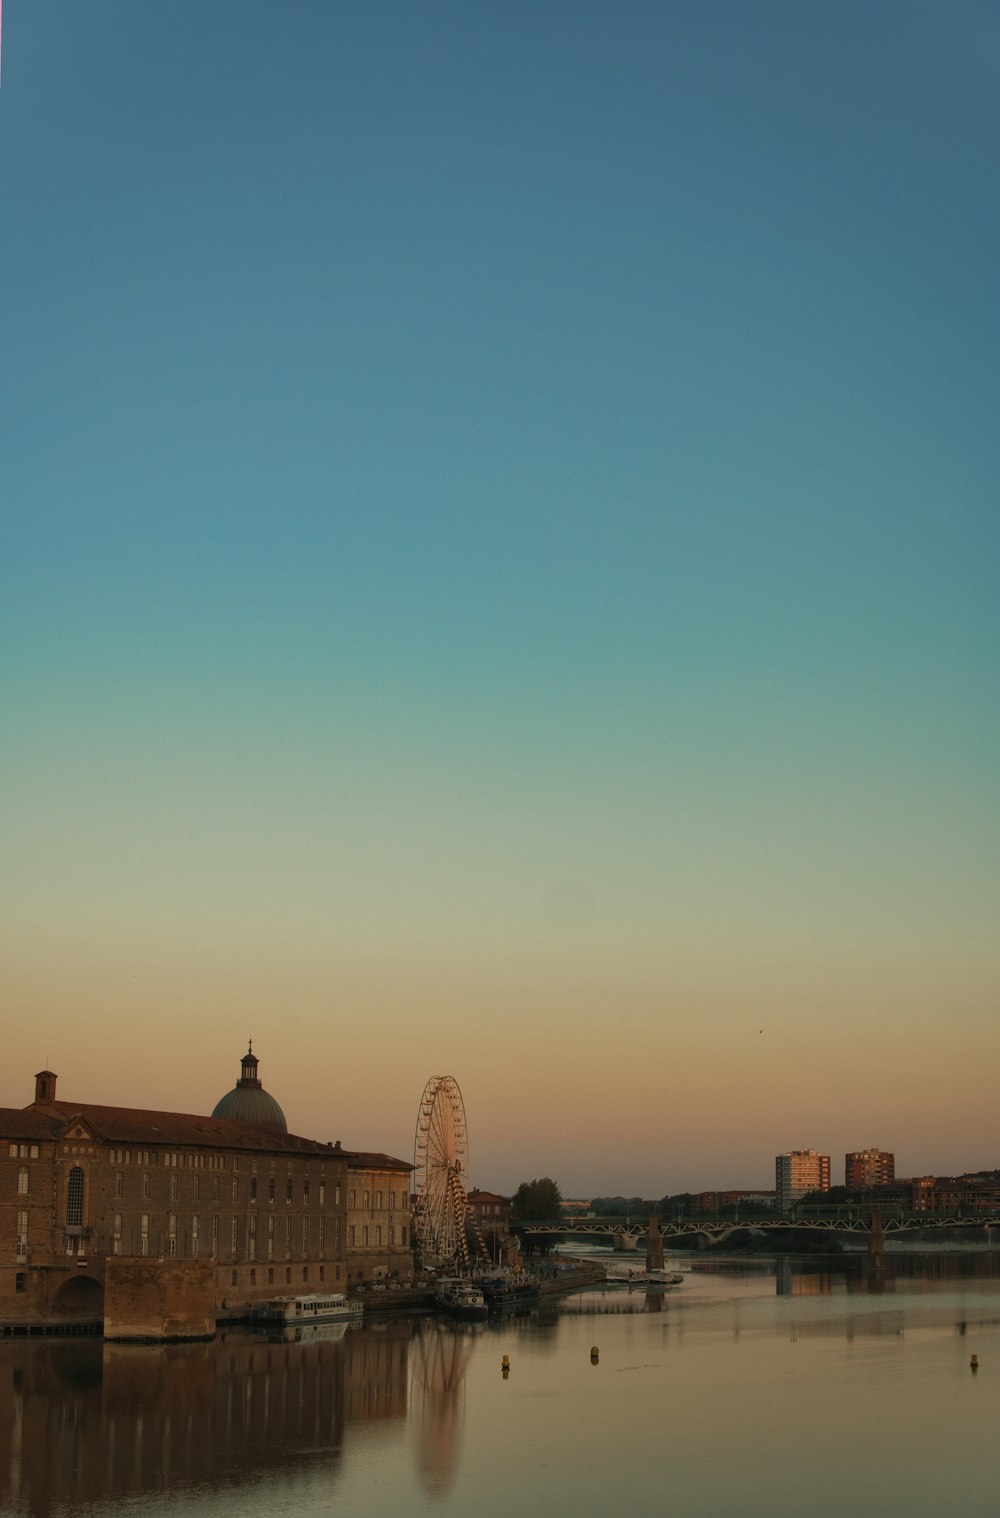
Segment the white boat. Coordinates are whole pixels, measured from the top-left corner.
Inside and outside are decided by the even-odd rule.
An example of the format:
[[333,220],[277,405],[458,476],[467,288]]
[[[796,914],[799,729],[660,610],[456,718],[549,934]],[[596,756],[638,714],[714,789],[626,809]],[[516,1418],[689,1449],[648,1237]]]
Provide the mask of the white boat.
[[361,1303],[349,1300],[343,1293],[329,1293],[278,1297],[257,1303],[253,1310],[254,1319],[280,1325],[287,1328],[322,1323],[360,1321],[363,1315],[363,1307]]
[[659,1268],[644,1272],[630,1272],[628,1285],[632,1286],[661,1289],[681,1285],[684,1278],[680,1272],[671,1272]]
[[435,1307],[452,1316],[468,1320],[479,1320],[487,1318],[488,1312],[486,1299],[480,1287],[463,1278],[439,1278],[435,1288]]

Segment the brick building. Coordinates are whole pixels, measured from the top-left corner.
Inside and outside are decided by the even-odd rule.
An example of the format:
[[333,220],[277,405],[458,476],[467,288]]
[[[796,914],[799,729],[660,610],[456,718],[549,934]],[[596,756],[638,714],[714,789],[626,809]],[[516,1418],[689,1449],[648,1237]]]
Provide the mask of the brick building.
[[845,1153],[845,1176],[844,1185],[850,1192],[857,1192],[877,1186],[891,1185],[895,1179],[894,1154],[875,1148]]
[[[289,1134],[282,1110],[260,1084],[252,1049],[242,1060],[241,1077],[211,1117],[68,1101],[56,1096],[57,1075],[45,1070],[36,1077],[35,1100],[24,1109],[0,1109],[0,1321],[103,1320],[106,1259],[118,1256],[169,1262],[212,1261],[217,1317],[237,1317],[260,1298],[347,1285],[347,1207],[349,1156],[340,1146]],[[405,1242],[409,1243],[409,1165],[378,1156],[396,1177],[396,1196]]]
[[509,1232],[513,1199],[480,1189],[473,1189],[468,1192],[467,1197],[468,1208],[480,1231],[485,1237],[488,1233],[505,1234]]
[[382,1153],[345,1151],[348,1165],[346,1227],[346,1266],[348,1283],[401,1277],[412,1273],[413,1259],[410,1229],[410,1193],[412,1165]]

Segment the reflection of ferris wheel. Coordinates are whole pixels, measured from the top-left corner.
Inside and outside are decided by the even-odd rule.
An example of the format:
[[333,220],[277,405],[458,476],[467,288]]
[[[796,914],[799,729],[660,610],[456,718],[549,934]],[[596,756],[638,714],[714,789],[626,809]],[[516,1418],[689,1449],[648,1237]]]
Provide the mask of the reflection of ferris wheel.
[[438,1264],[461,1258],[468,1261],[466,1226],[468,1211],[464,1180],[468,1166],[467,1128],[463,1100],[457,1083],[452,1076],[436,1076],[427,1081],[421,1101],[415,1133],[414,1164],[417,1193],[415,1223],[423,1264]]

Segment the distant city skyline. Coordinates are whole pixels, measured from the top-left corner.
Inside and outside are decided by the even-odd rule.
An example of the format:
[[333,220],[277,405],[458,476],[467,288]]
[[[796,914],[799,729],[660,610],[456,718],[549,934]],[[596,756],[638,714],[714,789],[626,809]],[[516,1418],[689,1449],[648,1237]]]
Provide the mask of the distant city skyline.
[[67,1097],[209,1112],[248,1037],[296,1132],[406,1155],[424,1081],[451,1072],[466,1097],[473,1183],[507,1194],[532,1173],[553,1175],[565,1192],[764,1186],[776,1154],[804,1142],[836,1156],[884,1139],[907,1173],[978,1168],[995,1152],[992,1073],[1000,1062],[998,595],[997,263],[998,13],[977,3],[803,7],[785,1],[481,7],[306,5],[127,6],[41,0],[6,16],[0,122],[3,486],[0,584],[3,827],[0,896],[5,1032],[0,1104],[28,1102],[35,1072],[50,1063]]

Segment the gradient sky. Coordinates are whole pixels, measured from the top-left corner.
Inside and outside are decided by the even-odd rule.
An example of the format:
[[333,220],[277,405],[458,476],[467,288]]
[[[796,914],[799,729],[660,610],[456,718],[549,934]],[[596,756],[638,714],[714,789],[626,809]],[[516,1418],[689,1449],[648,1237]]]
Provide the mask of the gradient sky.
[[998,636],[1000,12],[990,3],[438,3],[7,3],[0,98],[0,550],[3,1054],[0,1104],[23,1105],[47,1063],[66,1098],[206,1112],[234,1081],[248,1034],[294,1132],[408,1155],[425,1079],[453,1073],[468,1104],[473,1181],[500,1190],[551,1173],[569,1195],[772,1184],[775,1151],[812,1146],[834,1155],[872,1144],[895,1150],[900,1174],[998,1166]]

